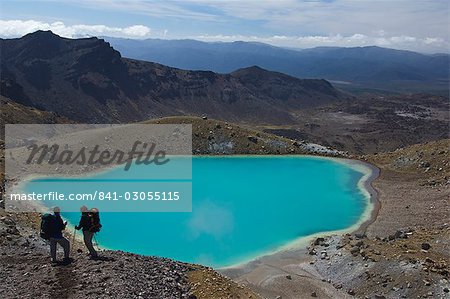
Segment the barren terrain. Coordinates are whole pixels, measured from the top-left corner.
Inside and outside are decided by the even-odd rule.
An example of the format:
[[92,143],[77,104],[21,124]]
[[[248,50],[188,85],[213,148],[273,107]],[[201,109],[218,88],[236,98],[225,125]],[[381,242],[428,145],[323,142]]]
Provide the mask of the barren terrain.
[[293,113],[297,123],[293,125],[277,126],[273,125],[257,126],[261,130],[294,139],[306,140],[328,146],[354,154],[365,154],[388,151],[414,144],[446,138],[449,138],[450,104],[448,97],[443,97],[430,95],[418,94],[416,95],[384,96],[368,96],[349,101],[339,102],[315,108],[297,111]]
[[[91,263],[83,254],[75,253],[76,260],[72,265],[52,268],[47,265],[47,249],[39,238],[35,214],[9,214],[1,211],[1,273],[8,282],[1,287],[11,297],[23,297],[41,294],[45,297],[61,293],[60,289],[67,289],[67,297],[81,294],[90,298],[96,298],[108,293],[119,295],[128,287],[133,297],[151,298],[170,291],[175,297],[186,296],[201,298],[258,298],[258,294],[267,298],[344,298],[354,296],[358,298],[444,298],[448,297],[450,237],[449,219],[450,175],[449,149],[448,128],[448,99],[421,95],[410,98],[410,102],[403,102],[404,98],[374,99],[369,109],[366,102],[350,102],[340,108],[331,105],[302,112],[301,123],[298,127],[280,130],[269,125],[257,128],[293,138],[278,137],[268,133],[260,132],[248,123],[239,125],[206,118],[176,117],[149,121],[155,123],[193,123],[193,148],[195,154],[311,154],[342,156],[347,154],[334,148],[350,152],[348,156],[369,162],[381,169],[381,176],[372,184],[379,196],[380,206],[378,213],[366,230],[342,236],[338,235],[316,240],[308,247],[257,260],[258,271],[224,271],[232,280],[211,269],[198,266],[116,252],[105,252],[104,256],[113,259]],[[27,122],[68,122],[58,116],[13,103],[2,114],[2,123]],[[96,267],[101,269],[89,281],[79,268]],[[117,274],[123,263],[135,264],[123,276]],[[129,273],[149,275],[157,280],[136,280]],[[118,285],[109,283],[115,275],[119,275]],[[35,284],[38,278],[46,285],[40,288]],[[143,289],[151,289],[154,293],[138,293]],[[322,142],[330,147],[319,146]]]

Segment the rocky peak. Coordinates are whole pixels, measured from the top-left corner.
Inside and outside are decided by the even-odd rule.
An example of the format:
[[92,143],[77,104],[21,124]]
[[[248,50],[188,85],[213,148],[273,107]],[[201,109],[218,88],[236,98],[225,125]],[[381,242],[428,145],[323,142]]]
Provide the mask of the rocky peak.
[[24,61],[30,59],[49,59],[56,55],[61,49],[62,39],[57,35],[50,31],[42,31],[40,30],[33,33],[28,34],[21,38],[19,43],[9,43],[6,39],[4,45],[2,45],[2,51],[4,51],[4,56],[8,58],[10,53],[15,53],[18,59]]
[[50,30],[39,30],[32,33],[27,34],[21,38],[25,40],[28,39],[45,39],[49,40],[54,39],[59,40],[61,37],[59,35],[55,34]]

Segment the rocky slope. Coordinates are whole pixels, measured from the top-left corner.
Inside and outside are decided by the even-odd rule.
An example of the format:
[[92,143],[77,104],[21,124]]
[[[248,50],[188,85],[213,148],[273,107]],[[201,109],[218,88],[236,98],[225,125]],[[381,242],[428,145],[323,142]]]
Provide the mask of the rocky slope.
[[74,122],[53,112],[44,111],[30,107],[22,105],[6,97],[0,96],[0,181],[2,182],[0,185],[0,195],[4,189],[3,179],[4,181],[4,154],[3,150],[4,148],[5,124],[13,124],[18,123],[25,124],[29,123],[44,124],[57,124],[55,123],[63,124],[72,123]]
[[366,160],[380,167],[382,175],[372,184],[379,192],[381,206],[377,217],[365,232],[316,242],[313,250],[317,255],[316,266],[321,274],[330,279],[335,287],[345,287],[357,296],[379,296],[379,298],[445,298],[449,297],[450,279],[450,226],[448,222],[450,190],[450,138],[438,141],[418,144],[391,152],[362,157]]
[[450,103],[449,98],[424,94],[413,94],[415,95],[381,96],[370,95],[356,99],[327,104],[319,107],[297,110],[292,113],[295,120],[295,124],[257,126],[257,129],[293,139],[302,139],[328,146],[355,154],[366,154],[380,152],[389,152],[399,148],[406,147],[414,144],[449,138],[450,114],[449,115]]
[[[236,279],[236,283],[212,270],[200,266],[184,264],[169,260],[108,251],[104,253],[106,260],[94,262],[86,259],[83,253],[75,253],[75,262],[68,266],[49,267],[46,249],[37,235],[36,214],[9,215],[0,211],[0,251],[2,279],[8,282],[0,287],[2,292],[13,298],[32,294],[59,295],[70,297],[79,296],[93,298],[123,295],[125,291],[133,298],[157,298],[161,297],[178,298],[259,298],[246,285],[269,298],[307,298],[311,297],[330,298],[338,297],[377,298],[447,298],[449,286],[449,245],[450,228],[446,220],[449,213],[448,200],[450,193],[449,176],[450,166],[448,158],[450,143],[449,139],[411,146],[392,152],[360,157],[382,168],[381,175],[373,184],[379,193],[381,205],[377,218],[364,232],[315,240],[308,250],[310,254],[298,253],[283,262],[284,266],[278,268],[270,263],[270,275],[266,276],[260,285],[253,285],[250,274]],[[236,145],[232,153],[239,153],[243,150],[250,152],[270,153],[270,135],[240,128],[236,125],[207,119],[180,117],[153,120],[157,123],[193,123],[194,145],[202,153],[215,154],[220,152],[211,151],[219,138],[230,138]],[[288,147],[296,148],[290,140]],[[250,136],[256,138],[256,143],[250,140]],[[286,142],[282,137],[274,140]],[[88,274],[84,274],[86,269],[91,269]]]
[[347,235],[340,237],[318,238],[310,248],[310,254],[314,256],[310,263],[317,273],[336,290],[343,290],[349,295],[359,298],[449,298],[449,275],[448,252],[448,244],[444,241],[450,237],[450,229],[446,226],[440,231],[432,231],[422,228],[412,228],[405,230],[399,230],[394,234],[384,238],[368,237],[364,235]]
[[48,111],[44,111],[20,104],[4,96],[0,96],[0,124],[2,127],[6,124],[11,124],[18,123],[25,124],[29,123],[44,124],[51,124],[58,123],[62,124],[67,123],[73,123],[73,121],[61,116],[57,113]]
[[315,258],[313,262],[318,272],[336,288],[343,288],[357,297],[382,298],[448,298],[450,285],[450,224],[448,223],[450,212],[448,201],[450,197],[450,138],[438,141],[418,144],[391,152],[362,157],[366,160],[380,167],[382,175],[372,184],[379,193],[381,207],[375,220],[366,230],[355,234],[316,240],[310,248],[310,252]]
[[322,145],[307,142],[303,140],[294,140],[259,131],[243,126],[236,125],[236,124],[213,119],[194,117],[179,116],[175,117],[169,117],[147,121],[143,123],[166,124],[191,124],[193,134],[192,141],[193,155],[228,155],[232,154],[265,155],[304,154],[316,155],[317,154],[328,156],[345,156],[344,152],[338,151],[330,147],[320,146]]
[[368,234],[375,236],[386,236],[394,234],[399,227],[403,229],[421,227],[439,231],[442,225],[447,225],[450,213],[448,202],[450,195],[450,138],[438,141],[415,145],[390,152],[365,156],[366,160],[377,165],[381,168],[381,176],[372,184],[380,193],[381,206],[379,215],[373,225],[368,228]]
[[424,186],[439,187],[444,187],[450,184],[450,139],[443,139],[441,140],[414,145],[407,147],[398,149],[392,152],[381,153],[367,156],[364,158],[371,163],[375,163],[381,167],[386,171],[393,171],[408,174],[415,174],[420,176],[419,184]]
[[[376,165],[381,169],[380,176],[372,184],[378,193],[380,204],[377,214],[370,224],[350,234],[321,237],[313,240],[307,250],[293,250],[260,259],[243,268],[230,269],[225,273],[239,282],[244,282],[268,299],[280,296],[284,298],[437,298],[449,298],[450,278],[449,274],[450,268],[450,226],[448,221],[450,190],[449,174],[450,170],[449,157],[450,139],[413,146],[386,153],[359,157]],[[433,179],[437,184],[428,184]]]
[[206,115],[231,121],[237,119],[250,121],[283,123],[291,121],[290,110],[296,108],[309,107],[338,100],[345,97],[324,80],[303,80],[253,67],[228,74],[219,74],[208,71],[186,71],[154,63],[122,58],[120,54],[102,39],[93,38],[72,40],[60,37],[50,32],[39,31],[17,39],[0,39],[2,76],[1,81],[1,94],[26,105],[58,113],[74,120],[94,123],[138,121],[162,116],[181,115]]
[[[210,269],[202,266],[182,263],[167,259],[155,257],[148,257],[117,251],[101,251],[99,260],[88,259],[84,245],[74,241],[71,236],[67,236],[75,245],[72,251],[73,263],[52,265],[49,262],[49,253],[48,245],[38,236],[38,215],[30,213],[10,214],[0,210],[0,277],[3,282],[0,286],[0,292],[3,298],[180,298],[260,298],[257,294]],[[61,252],[59,258],[63,258]]]

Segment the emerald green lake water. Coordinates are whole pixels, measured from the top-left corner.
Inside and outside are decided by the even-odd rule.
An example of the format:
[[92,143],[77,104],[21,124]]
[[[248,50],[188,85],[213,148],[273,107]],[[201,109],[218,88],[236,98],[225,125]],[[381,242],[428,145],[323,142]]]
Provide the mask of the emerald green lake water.
[[[162,256],[182,261],[198,263],[214,267],[223,267],[247,261],[281,247],[299,238],[320,232],[344,229],[357,223],[366,209],[368,202],[357,184],[364,174],[342,163],[333,160],[310,157],[291,157],[267,156],[269,157],[194,157],[192,163],[192,212],[162,213],[101,213],[102,230],[97,236],[98,243],[107,248],[122,250],[140,254]],[[79,213],[62,213],[73,224],[77,224],[79,217]],[[49,180],[45,187],[51,189],[55,182]],[[33,191],[36,186],[28,184],[27,191]],[[103,173],[94,176],[99,179],[109,174]],[[83,182],[76,182],[81,191]]]

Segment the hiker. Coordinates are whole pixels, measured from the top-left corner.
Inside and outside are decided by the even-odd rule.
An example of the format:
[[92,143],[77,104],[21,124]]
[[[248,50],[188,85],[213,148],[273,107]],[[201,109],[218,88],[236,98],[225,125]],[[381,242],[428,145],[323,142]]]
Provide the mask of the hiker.
[[69,254],[70,252],[70,242],[63,236],[62,232],[65,228],[68,222],[63,222],[60,213],[60,208],[56,206],[53,210],[54,214],[46,214],[42,216],[41,229],[41,237],[42,237],[50,242],[50,254],[52,263],[56,263],[57,261],[56,257],[57,245],[58,244],[63,248],[64,252],[64,262],[70,262]]
[[98,209],[93,208],[89,212],[86,206],[81,206],[80,210],[82,214],[78,226],[75,227],[76,231],[82,229],[84,243],[88,250],[91,257],[96,259],[98,256],[97,252],[94,247],[92,241],[95,233],[99,231],[101,226],[99,216]]

